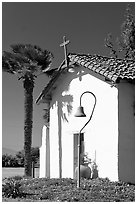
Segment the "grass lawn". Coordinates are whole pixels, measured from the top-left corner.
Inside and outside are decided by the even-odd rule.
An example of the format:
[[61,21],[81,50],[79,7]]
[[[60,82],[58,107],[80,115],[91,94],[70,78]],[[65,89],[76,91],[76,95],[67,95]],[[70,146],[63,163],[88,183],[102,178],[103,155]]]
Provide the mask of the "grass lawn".
[[107,179],[103,179],[99,178],[86,180],[87,179],[81,179],[81,188],[77,189],[75,180],[69,178],[59,179],[36,178],[32,179],[26,179],[18,176],[13,178],[3,179],[3,186],[2,191],[3,202],[22,202],[20,201],[27,202],[36,201],[49,202],[54,201],[63,202],[67,201],[74,202],[109,202],[115,202],[113,201],[122,202],[128,202],[135,201],[135,185],[129,184],[122,182],[112,182]]
[[[24,174],[24,168],[20,167],[21,168],[15,167],[13,168],[9,167],[11,168],[6,167],[4,168],[2,168],[2,178],[4,179],[5,178],[17,176],[23,176]],[[35,177],[39,177],[39,168],[35,168]]]

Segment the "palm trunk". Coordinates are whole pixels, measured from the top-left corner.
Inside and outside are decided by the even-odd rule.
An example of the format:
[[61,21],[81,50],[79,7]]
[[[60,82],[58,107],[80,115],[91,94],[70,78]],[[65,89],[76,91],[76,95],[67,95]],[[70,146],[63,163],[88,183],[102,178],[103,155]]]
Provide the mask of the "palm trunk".
[[24,146],[25,158],[24,162],[25,172],[25,176],[30,177],[32,176],[32,168],[31,153],[32,135],[33,115],[33,91],[34,85],[33,78],[27,77],[26,77],[24,81],[24,110],[25,114],[24,121]]

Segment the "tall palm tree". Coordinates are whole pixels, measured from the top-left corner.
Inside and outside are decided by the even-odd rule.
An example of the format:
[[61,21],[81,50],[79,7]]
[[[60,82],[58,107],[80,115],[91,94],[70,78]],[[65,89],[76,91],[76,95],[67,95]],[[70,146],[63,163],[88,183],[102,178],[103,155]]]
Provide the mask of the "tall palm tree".
[[3,52],[2,61],[2,70],[11,74],[15,74],[18,78],[18,81],[22,79],[24,90],[24,112],[25,110],[24,119],[24,142],[25,160],[24,164],[25,170],[25,176],[31,176],[31,169],[32,165],[31,158],[31,150],[32,136],[33,114],[33,95],[34,83],[35,79],[38,75],[42,73],[46,73],[48,71],[52,61],[53,57],[52,53],[46,50],[42,50],[40,47],[31,45],[31,44],[18,44],[14,45],[11,45],[11,52],[7,52],[5,51]]

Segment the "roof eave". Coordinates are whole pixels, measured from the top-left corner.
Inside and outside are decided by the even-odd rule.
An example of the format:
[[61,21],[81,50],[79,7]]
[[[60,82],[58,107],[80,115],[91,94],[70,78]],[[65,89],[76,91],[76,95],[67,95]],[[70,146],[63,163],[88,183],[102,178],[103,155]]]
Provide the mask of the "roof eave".
[[[43,90],[38,97],[35,102],[38,106],[39,105],[41,100],[42,100],[42,97],[48,95],[52,88],[52,87],[57,80],[60,75],[64,70],[64,67],[63,67],[65,60],[63,60],[63,61],[60,65],[58,69],[55,70],[57,71],[55,75],[53,75],[53,76],[47,85]],[[49,99],[48,100],[49,102]]]

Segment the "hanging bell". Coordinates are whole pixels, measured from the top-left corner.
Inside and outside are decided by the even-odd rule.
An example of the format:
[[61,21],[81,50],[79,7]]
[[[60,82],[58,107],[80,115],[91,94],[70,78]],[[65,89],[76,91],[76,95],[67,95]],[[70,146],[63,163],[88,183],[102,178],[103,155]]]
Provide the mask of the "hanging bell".
[[84,112],[84,108],[81,106],[80,105],[77,109],[76,114],[73,116],[78,117],[86,117],[85,113]]

